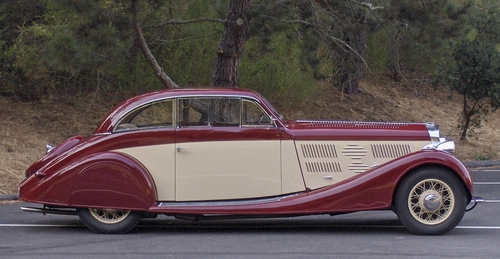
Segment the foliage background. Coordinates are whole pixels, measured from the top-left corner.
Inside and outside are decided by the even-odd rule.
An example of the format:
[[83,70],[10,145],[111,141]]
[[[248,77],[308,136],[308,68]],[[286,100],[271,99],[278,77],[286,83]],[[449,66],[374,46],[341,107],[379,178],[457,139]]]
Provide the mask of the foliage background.
[[[478,0],[406,1],[379,0],[358,2],[371,4],[380,9],[370,10],[349,0],[325,1],[256,1],[252,6],[250,37],[247,42],[240,70],[240,86],[258,90],[273,99],[286,100],[291,104],[325,87],[335,88],[334,78],[350,61],[338,62],[339,45],[331,40],[334,36],[342,41],[352,36],[351,31],[363,30],[366,36],[362,53],[368,67],[359,67],[359,73],[368,78],[394,70],[395,63],[405,78],[422,77],[431,72],[439,58],[451,59],[451,51],[447,42],[452,39],[463,37],[471,30],[470,15],[473,3],[479,6],[495,5],[491,2]],[[64,94],[79,97],[93,93],[95,97],[109,94],[120,99],[143,92],[162,88],[138,49],[131,24],[130,1],[124,0],[68,1],[46,0],[3,0],[0,6],[1,52],[0,93],[24,100],[33,101]],[[140,1],[140,17],[145,37],[153,53],[167,74],[180,86],[204,86],[210,84],[215,57],[215,48],[223,30],[223,24],[208,21],[185,24],[181,21],[204,18],[223,19],[227,16],[229,0],[172,1],[170,0]],[[366,21],[361,24],[355,20],[361,16]],[[310,24],[292,23],[299,20]],[[356,12],[343,12],[355,8]]]
[[[356,2],[383,8],[373,10],[357,5],[355,12],[342,12],[343,8],[351,8],[353,1],[347,0],[312,1],[308,0],[253,0],[250,29],[240,69],[240,86],[260,91],[288,118],[421,122],[433,121],[440,125],[442,133],[449,138],[459,140],[463,98],[452,89],[453,83],[441,81],[436,87],[430,87],[435,78],[453,78],[453,69],[457,68],[455,42],[471,42],[484,36],[477,24],[485,14],[498,21],[500,2],[493,0],[443,0],[421,1],[399,0],[360,0]],[[131,24],[130,0],[67,0],[0,0],[0,119],[3,123],[0,129],[0,179],[0,193],[14,193],[23,177],[23,170],[43,154],[46,142],[56,144],[75,134],[89,134],[112,106],[131,96],[163,87],[151,70],[138,47]],[[210,84],[216,53],[215,49],[225,27],[219,22],[207,21],[188,23],[181,22],[199,18],[226,19],[230,0],[207,0],[191,1],[169,0],[140,1],[140,20],[149,47],[167,74],[180,86],[206,86]],[[356,95],[349,95],[334,81],[344,63],[338,61],[339,46],[332,41],[332,36],[342,39],[353,30],[363,30],[366,39],[363,56],[367,66],[360,68],[361,81]],[[488,117],[474,118],[478,126],[469,140],[459,145],[458,156],[462,159],[499,159],[500,118],[492,112]],[[489,57],[498,56],[498,37],[480,46],[492,46]],[[500,32],[498,23],[488,23],[488,29]],[[361,23],[348,14],[361,15],[365,22]],[[329,3],[339,9],[330,9],[320,3]],[[498,68],[498,60],[489,59]],[[321,17],[314,19],[315,9]]]

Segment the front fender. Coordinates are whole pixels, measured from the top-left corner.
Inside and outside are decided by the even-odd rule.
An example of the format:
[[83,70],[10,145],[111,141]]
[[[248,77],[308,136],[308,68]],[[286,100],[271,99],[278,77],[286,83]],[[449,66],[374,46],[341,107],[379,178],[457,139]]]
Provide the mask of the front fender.
[[145,211],[155,203],[157,199],[156,187],[151,176],[145,167],[133,158],[121,153],[109,152],[95,154],[87,158],[83,164],[71,189],[70,198],[70,203],[72,207],[82,207],[105,208],[137,210]]
[[388,209],[392,204],[395,190],[403,177],[422,166],[439,166],[447,168],[459,177],[471,196],[473,192],[472,179],[468,171],[461,161],[449,153],[443,151],[433,150],[423,150],[395,159],[345,181],[337,184],[313,191],[309,195],[313,201],[307,206],[318,209],[318,212],[344,212],[379,209]]
[[348,212],[364,210],[387,209],[391,207],[393,201],[394,193],[401,179],[409,173],[422,166],[439,166],[448,168],[460,178],[470,195],[473,193],[473,188],[472,179],[466,167],[455,157],[449,153],[443,151],[433,150],[423,150],[395,159],[345,181],[337,184],[313,191],[308,194],[307,201],[302,201],[298,196],[297,203],[293,205],[296,210],[301,209],[299,203],[303,203],[304,211],[312,210],[319,213],[330,212]]
[[[461,161],[451,154],[447,152],[435,150],[422,150],[422,151],[411,154],[407,157],[405,157],[400,161],[406,165],[405,174],[400,175],[400,178],[396,181],[399,182],[404,175],[408,172],[422,166],[429,165],[436,165],[443,166],[448,168],[455,173],[461,180],[464,185],[472,196],[473,190],[473,181],[469,172],[465,166]],[[399,162],[394,163],[395,167]],[[413,162],[408,163],[408,159]]]

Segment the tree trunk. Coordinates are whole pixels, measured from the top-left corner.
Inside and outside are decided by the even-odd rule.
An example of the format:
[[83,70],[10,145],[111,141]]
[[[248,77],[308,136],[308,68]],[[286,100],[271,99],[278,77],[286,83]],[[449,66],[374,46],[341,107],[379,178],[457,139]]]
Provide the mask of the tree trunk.
[[[357,51],[357,54],[351,51],[347,51],[344,49],[338,49],[334,58],[336,65],[335,75],[333,78],[333,84],[341,89],[348,94],[357,94],[364,67],[363,60],[365,53],[367,37],[366,18],[363,9],[353,14],[356,18],[357,22],[354,26],[343,33],[342,40],[353,49]],[[366,2],[366,0],[362,0],[358,2]]]
[[466,94],[463,94],[463,107],[462,114],[464,121],[463,127],[460,136],[460,141],[466,141],[467,139],[467,134],[471,125],[472,118],[475,114],[475,107],[477,106],[478,102],[474,103],[474,105],[470,108],[468,107],[467,96]]
[[131,6],[133,14],[133,25],[138,43],[142,53],[146,60],[153,70],[155,74],[163,85],[167,88],[179,88],[179,86],[164,72],[163,68],[159,65],[154,56],[149,49],[143,34],[142,29],[139,22],[137,17],[138,9],[137,4],[138,0],[131,0]]
[[229,8],[230,10],[224,25],[225,29],[221,39],[216,48],[217,56],[212,78],[212,86],[229,87],[238,87],[239,71],[239,67],[244,47],[248,34],[250,17],[249,13],[251,4],[251,0],[231,0]]
[[398,30],[394,37],[391,33],[389,48],[391,53],[391,59],[392,59],[391,63],[390,68],[393,74],[393,78],[395,82],[400,82],[404,77],[401,69],[400,58],[400,36],[401,32]]

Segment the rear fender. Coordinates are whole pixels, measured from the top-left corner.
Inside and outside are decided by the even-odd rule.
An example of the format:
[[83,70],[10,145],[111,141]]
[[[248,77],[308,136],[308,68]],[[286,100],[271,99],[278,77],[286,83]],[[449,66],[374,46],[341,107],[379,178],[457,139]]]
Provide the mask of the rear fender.
[[70,202],[72,207],[109,208],[146,211],[157,201],[157,193],[155,184],[151,176],[145,167],[135,159],[124,154],[112,152],[94,154],[87,158],[82,167],[72,187],[70,195]]

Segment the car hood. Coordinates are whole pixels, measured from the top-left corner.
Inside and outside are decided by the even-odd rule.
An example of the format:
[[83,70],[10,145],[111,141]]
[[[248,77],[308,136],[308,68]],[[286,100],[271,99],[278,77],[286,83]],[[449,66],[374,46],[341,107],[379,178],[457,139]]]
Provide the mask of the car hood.
[[426,123],[400,123],[378,122],[363,122],[341,121],[323,121],[301,120],[295,121],[287,121],[286,127],[292,131],[295,139],[314,140],[323,140],[327,139],[336,140],[398,140],[405,141],[416,140],[431,141],[429,129],[432,124]]

